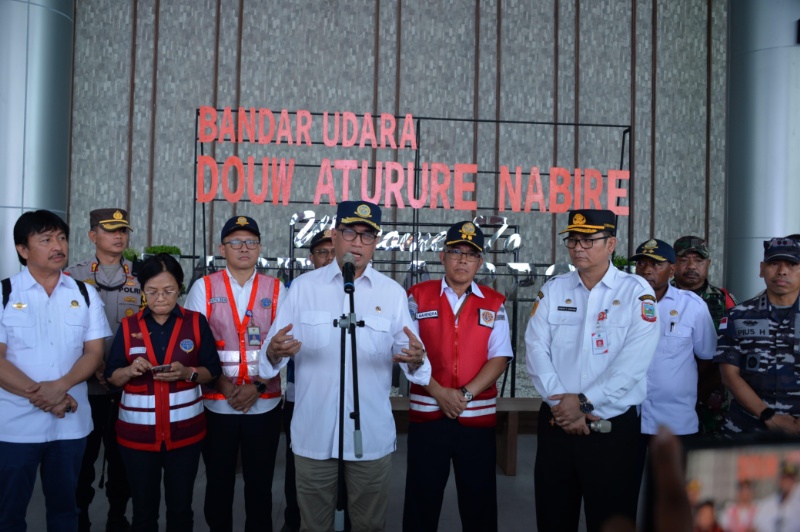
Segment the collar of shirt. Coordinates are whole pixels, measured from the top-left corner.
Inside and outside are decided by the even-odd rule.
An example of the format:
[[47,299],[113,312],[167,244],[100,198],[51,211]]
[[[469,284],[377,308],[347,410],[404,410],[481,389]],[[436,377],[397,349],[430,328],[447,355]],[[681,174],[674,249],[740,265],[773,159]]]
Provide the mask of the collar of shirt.
[[243,289],[248,286],[252,284],[257,272],[255,267],[251,275],[248,279],[243,285],[239,285],[238,282],[226,266],[225,272],[229,280],[232,284],[232,286],[239,286]]
[[[31,274],[26,265],[23,269],[19,278],[21,291],[26,291],[36,286],[41,286]],[[59,279],[57,286],[62,285],[66,286],[68,288],[77,287],[77,283],[71,277],[66,275],[62,272]]]
[[[337,279],[337,275],[340,282],[343,283],[343,276],[337,260],[333,260],[329,265],[325,266],[322,270],[325,281],[330,283]],[[356,284],[363,278],[368,280],[371,287],[374,283],[374,280],[376,273],[370,262],[365,269],[361,277],[355,279]]]
[[[180,305],[176,304],[170,312],[170,320],[178,317],[184,317],[184,311]],[[150,318],[152,321],[156,321],[152,317],[152,312],[149,307],[145,307],[143,311],[143,318]]]
[[454,290],[447,284],[445,279],[443,276],[441,283],[440,297],[443,293],[448,301],[454,314],[456,314],[461,305],[463,304],[466,299],[467,293],[471,293],[481,298],[485,298],[478,285],[474,281],[471,283],[470,290],[458,297]]
[[667,290],[662,298],[663,301],[663,299],[667,299],[676,300],[678,295],[677,289],[678,291],[679,289],[668,283],[667,286]]
[[[609,288],[613,289],[617,284],[621,273],[609,260],[609,265],[607,270],[600,282],[604,284]],[[569,274],[573,276],[574,286],[576,288],[579,286],[585,286],[577,269]]]

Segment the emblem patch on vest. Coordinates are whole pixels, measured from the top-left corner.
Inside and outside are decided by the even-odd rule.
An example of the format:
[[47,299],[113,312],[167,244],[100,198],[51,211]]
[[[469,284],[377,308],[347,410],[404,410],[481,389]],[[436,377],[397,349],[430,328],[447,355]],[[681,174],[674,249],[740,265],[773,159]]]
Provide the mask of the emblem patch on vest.
[[484,309],[478,309],[479,317],[479,325],[491,328],[493,328],[495,323],[496,313],[492,311]]
[[267,298],[263,298],[260,303],[261,303],[262,308],[266,309],[271,307],[272,303],[271,299]]
[[416,319],[419,320],[429,318],[438,318],[438,310],[430,310],[432,311],[417,312],[416,315]]
[[227,297],[214,297],[209,299],[209,303],[211,304],[222,303],[226,303],[228,302]]
[[194,348],[194,342],[190,339],[185,339],[181,341],[179,345],[182,350],[187,353],[191,352]]

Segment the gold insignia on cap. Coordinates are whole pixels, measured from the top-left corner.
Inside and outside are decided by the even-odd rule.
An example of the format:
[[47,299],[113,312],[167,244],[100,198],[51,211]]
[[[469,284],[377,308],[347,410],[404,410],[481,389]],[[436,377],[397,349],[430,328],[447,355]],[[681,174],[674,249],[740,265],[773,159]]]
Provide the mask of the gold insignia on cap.
[[123,219],[123,217],[122,213],[118,210],[114,212],[113,217],[114,220],[118,221]]
[[75,300],[72,300],[70,304],[71,307],[79,307],[79,303]]
[[331,238],[331,231],[330,229],[326,229],[323,233],[324,237],[327,238]]
[[27,304],[19,302],[17,303],[12,304],[12,307],[16,309],[23,309],[27,307]]
[[236,222],[237,225],[244,226],[248,225],[248,221],[246,217],[242,216],[239,216]]
[[622,303],[618,300],[614,300],[612,303],[613,306],[618,306]]
[[571,304],[572,302],[572,300],[570,299],[566,299],[565,302],[567,304]]
[[473,223],[467,221],[461,228],[460,232],[463,239],[467,240],[471,240],[476,233],[476,229]]
[[576,213],[573,217],[572,224],[575,225],[582,225],[586,223],[586,219],[582,214],[578,213]]
[[371,210],[369,206],[365,204],[362,204],[357,207],[356,211],[355,211],[357,215],[363,218],[366,218],[371,216]]
[[673,309],[673,310],[670,311],[670,315],[672,316],[676,316],[678,315],[678,311]]
[[651,254],[655,252],[657,250],[658,244],[654,239],[651,239],[643,245],[643,249],[642,252],[646,254]]

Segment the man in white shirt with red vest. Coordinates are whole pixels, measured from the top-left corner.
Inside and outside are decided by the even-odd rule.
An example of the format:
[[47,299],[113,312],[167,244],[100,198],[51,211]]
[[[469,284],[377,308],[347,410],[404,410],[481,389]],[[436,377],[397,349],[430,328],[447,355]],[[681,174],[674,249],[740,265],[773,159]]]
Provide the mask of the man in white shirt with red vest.
[[230,531],[232,527],[232,514],[237,458],[241,452],[246,517],[244,530],[272,531],[272,480],[281,427],[281,389],[279,376],[266,380],[258,378],[258,354],[285,290],[278,279],[255,272],[261,250],[260,232],[256,221],[246,216],[235,216],[226,222],[221,232],[220,255],[226,259],[226,269],[204,277],[193,285],[187,297],[185,307],[204,314],[208,320],[214,335],[224,374],[217,380],[216,389],[206,389],[204,395],[207,424],[207,433],[203,450],[207,481],[204,510],[206,521],[211,531]]
[[496,460],[495,440],[497,380],[513,356],[503,296],[490,288],[476,284],[474,278],[483,261],[484,234],[474,223],[466,221],[453,224],[446,234],[445,249],[439,256],[445,270],[445,277],[440,281],[426,281],[412,286],[409,292],[409,309],[420,328],[420,338],[425,345],[432,368],[430,383],[426,386],[411,385],[408,439],[408,455],[403,527],[405,531],[434,531],[438,529],[442,500],[452,461],[456,480],[459,509],[463,530],[497,531]]

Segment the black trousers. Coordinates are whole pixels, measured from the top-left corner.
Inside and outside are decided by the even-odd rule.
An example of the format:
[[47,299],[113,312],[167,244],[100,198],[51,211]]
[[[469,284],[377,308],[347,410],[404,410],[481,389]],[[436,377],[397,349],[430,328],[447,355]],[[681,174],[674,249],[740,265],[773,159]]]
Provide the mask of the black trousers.
[[293,401],[283,400],[283,412],[282,416],[283,430],[286,437],[286,442],[285,461],[286,459],[284,486],[284,492],[286,503],[284,514],[285,523],[293,530],[299,530],[300,526],[300,513],[297,501],[296,476],[295,470],[294,455],[291,449],[291,422],[293,415],[294,405]]
[[534,473],[537,525],[539,530],[569,531],[578,529],[580,509],[583,500],[588,532],[598,531],[607,519],[615,515],[627,516],[635,522],[639,492],[642,477],[644,448],[640,438],[640,419],[634,406],[619,416],[610,419],[612,426],[611,432],[604,434],[591,432],[588,436],[569,435],[555,424],[549,404],[542,403],[538,420],[538,444]]
[[450,462],[453,464],[459,510],[463,531],[493,532],[497,530],[496,461],[496,439],[494,427],[487,428],[469,427],[463,425],[457,420],[443,418],[435,421],[409,423],[406,486],[403,519],[403,530],[407,532],[437,531],[438,527],[444,491],[450,474]]
[[164,488],[166,508],[166,532],[193,532],[192,496],[198,468],[202,441],[191,445],[167,451],[163,445],[161,450],[156,452],[136,450],[121,446],[119,448],[128,473],[133,506],[132,532],[158,532],[159,511],[161,500],[161,476],[164,471]]
[[241,452],[244,491],[245,531],[272,531],[272,483],[277,449],[280,436],[282,411],[279,406],[265,413],[253,415],[217,414],[206,409],[207,431],[202,452],[206,470],[207,482],[204,512],[206,521],[211,532],[231,531],[233,524],[233,504],[237,461]]
[[104,458],[108,462],[107,475],[105,483],[106,495],[109,502],[109,515],[115,514],[124,515],[130,494],[130,489],[116,439],[115,424],[117,420],[119,410],[118,395],[88,395],[94,428],[87,438],[76,493],[76,499],[79,510],[86,514],[96,492],[92,485],[95,479],[95,463],[100,453],[101,444],[105,447]]

